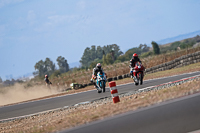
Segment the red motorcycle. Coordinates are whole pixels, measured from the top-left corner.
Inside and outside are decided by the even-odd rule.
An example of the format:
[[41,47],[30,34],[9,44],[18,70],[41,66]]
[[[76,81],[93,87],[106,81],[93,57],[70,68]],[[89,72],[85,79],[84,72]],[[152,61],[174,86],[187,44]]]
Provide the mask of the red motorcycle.
[[133,79],[135,83],[135,85],[138,85],[140,83],[141,86],[143,83],[144,72],[145,68],[144,67],[140,62],[136,62],[135,65],[134,69],[133,67],[132,69],[133,75]]

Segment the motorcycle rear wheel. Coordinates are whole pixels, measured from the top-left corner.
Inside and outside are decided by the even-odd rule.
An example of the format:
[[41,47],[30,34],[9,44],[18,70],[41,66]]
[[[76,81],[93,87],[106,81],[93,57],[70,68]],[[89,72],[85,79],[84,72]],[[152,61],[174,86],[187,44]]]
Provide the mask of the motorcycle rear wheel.
[[104,81],[101,81],[102,91],[105,92],[105,85]]

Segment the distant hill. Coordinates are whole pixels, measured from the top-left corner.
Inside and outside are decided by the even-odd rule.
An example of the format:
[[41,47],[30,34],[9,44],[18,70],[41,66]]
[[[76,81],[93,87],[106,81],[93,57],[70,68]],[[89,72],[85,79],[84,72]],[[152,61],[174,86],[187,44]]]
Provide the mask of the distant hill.
[[80,62],[72,62],[74,63],[69,63],[69,67],[71,68],[78,67],[81,65]]
[[178,41],[189,38],[194,37],[198,35],[200,35],[200,30],[198,31],[193,32],[185,34],[184,34],[174,37],[165,39],[158,41],[156,41],[159,45],[162,44],[160,45],[170,43],[177,41]]

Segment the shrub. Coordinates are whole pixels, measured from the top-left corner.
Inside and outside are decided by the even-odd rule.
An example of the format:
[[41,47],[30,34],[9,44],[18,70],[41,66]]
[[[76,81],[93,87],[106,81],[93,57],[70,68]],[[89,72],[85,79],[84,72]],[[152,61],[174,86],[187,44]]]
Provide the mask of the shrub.
[[117,60],[113,63],[120,63],[122,61],[119,60]]
[[143,58],[153,55],[153,52],[151,51],[147,52],[146,52],[141,55],[142,59]]
[[57,76],[61,74],[60,70],[56,70],[50,77],[50,78],[59,77]]

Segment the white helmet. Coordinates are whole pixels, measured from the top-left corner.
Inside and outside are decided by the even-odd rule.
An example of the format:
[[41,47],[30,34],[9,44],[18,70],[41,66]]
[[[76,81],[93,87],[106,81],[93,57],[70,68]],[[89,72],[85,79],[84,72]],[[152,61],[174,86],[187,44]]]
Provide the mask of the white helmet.
[[96,67],[101,68],[101,64],[99,63],[97,63]]

